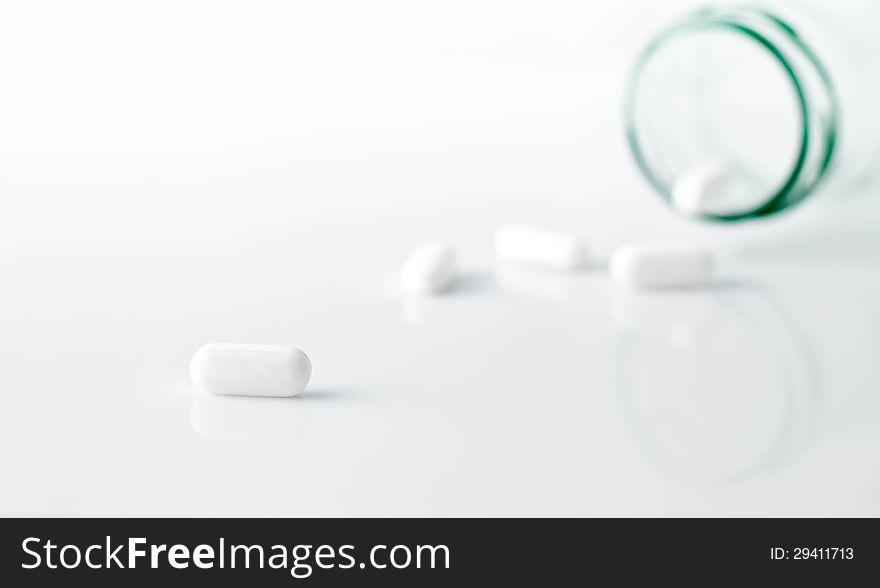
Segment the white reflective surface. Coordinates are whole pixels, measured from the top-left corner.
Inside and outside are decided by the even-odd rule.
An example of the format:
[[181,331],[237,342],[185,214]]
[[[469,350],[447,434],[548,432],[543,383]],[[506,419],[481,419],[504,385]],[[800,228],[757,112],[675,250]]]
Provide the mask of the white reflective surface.
[[[831,194],[777,220],[733,227],[697,225],[671,215],[638,177],[624,144],[618,116],[627,55],[605,64],[593,47],[624,43],[580,27],[515,13],[543,31],[532,44],[467,45],[484,33],[456,30],[471,53],[436,55],[426,46],[416,57],[373,47],[375,62],[353,65],[344,59],[283,59],[259,45],[238,62],[223,54],[216,60],[169,32],[177,51],[144,59],[138,39],[122,44],[120,60],[74,51],[69,60],[30,54],[1,63],[6,106],[0,114],[3,162],[0,180],[0,514],[121,515],[277,514],[292,515],[880,515],[880,236],[880,194],[875,187],[843,200]],[[292,344],[309,353],[313,377],[303,396],[290,399],[204,397],[195,392],[186,370],[197,347],[218,341]],[[687,239],[708,245],[718,260],[718,286],[699,292],[638,294],[611,285],[603,261],[622,242]],[[506,222],[527,222],[573,232],[588,241],[598,262],[579,274],[556,274],[496,264],[490,255],[493,231]],[[447,296],[407,297],[398,288],[399,264],[413,245],[435,237],[456,245],[465,277]],[[514,23],[485,33],[501,37],[523,29]],[[627,22],[627,9],[605,15],[613,23]]]

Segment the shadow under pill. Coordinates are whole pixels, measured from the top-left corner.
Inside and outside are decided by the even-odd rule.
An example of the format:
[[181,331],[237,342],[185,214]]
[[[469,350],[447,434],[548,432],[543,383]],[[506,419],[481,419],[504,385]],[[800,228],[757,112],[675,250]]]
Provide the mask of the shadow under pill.
[[489,270],[481,272],[470,272],[461,274],[449,292],[454,295],[465,295],[476,294],[490,291],[493,287],[493,277]]
[[345,390],[331,389],[306,389],[294,398],[288,400],[299,401],[307,400],[309,402],[335,402],[352,400],[358,396]]

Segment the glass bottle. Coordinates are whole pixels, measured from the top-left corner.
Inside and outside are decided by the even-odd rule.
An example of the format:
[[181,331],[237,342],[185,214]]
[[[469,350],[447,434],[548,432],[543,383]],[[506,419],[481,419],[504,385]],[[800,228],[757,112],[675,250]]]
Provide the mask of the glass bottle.
[[[705,220],[738,221],[768,216],[787,210],[819,191],[853,195],[875,184],[880,161],[880,126],[874,112],[880,98],[880,43],[870,24],[880,22],[880,3],[853,0],[836,3],[765,2],[758,6],[723,6],[702,8],[662,30],[649,42],[632,68],[625,106],[626,134],[635,162],[654,189],[679,210]],[[706,195],[697,207],[681,207],[682,186],[694,186],[695,176],[698,195]]]

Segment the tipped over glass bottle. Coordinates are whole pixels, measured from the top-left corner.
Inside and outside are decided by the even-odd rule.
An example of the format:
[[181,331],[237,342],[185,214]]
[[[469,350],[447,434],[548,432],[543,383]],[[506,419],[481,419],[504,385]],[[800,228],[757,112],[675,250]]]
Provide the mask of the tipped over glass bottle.
[[834,15],[804,11],[804,6],[778,2],[755,6],[710,7],[697,11],[661,31],[647,45],[632,68],[625,106],[626,133],[635,161],[653,188],[681,214],[714,221],[739,221],[773,215],[797,205],[822,188],[833,185],[836,192],[848,192],[865,183],[878,164],[880,137],[875,99],[879,97],[877,77],[880,45],[862,20],[880,17],[880,10],[870,2],[829,3],[821,8]]

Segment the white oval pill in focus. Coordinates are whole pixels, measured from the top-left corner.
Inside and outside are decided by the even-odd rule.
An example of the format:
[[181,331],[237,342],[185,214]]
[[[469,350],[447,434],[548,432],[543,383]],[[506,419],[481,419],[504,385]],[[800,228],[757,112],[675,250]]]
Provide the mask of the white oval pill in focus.
[[454,281],[456,276],[456,264],[454,250],[449,246],[440,242],[433,241],[424,243],[411,252],[402,266],[401,277],[404,288],[411,292],[421,294],[429,294],[438,293],[448,289]]
[[586,262],[586,248],[580,240],[571,236],[541,229],[521,226],[505,226],[497,231],[495,237],[495,251],[497,256],[504,260],[520,264],[557,270],[575,270],[581,268]]
[[283,345],[244,344],[206,344],[196,352],[190,363],[190,376],[195,385],[204,392],[229,395],[285,397],[294,396],[302,392],[308,383],[311,373],[311,363],[305,353],[294,347]]
[[712,258],[705,249],[695,245],[659,244],[657,245],[631,245],[622,247],[613,254],[610,263],[610,272],[614,282],[637,289],[700,287],[710,282],[712,271]]

